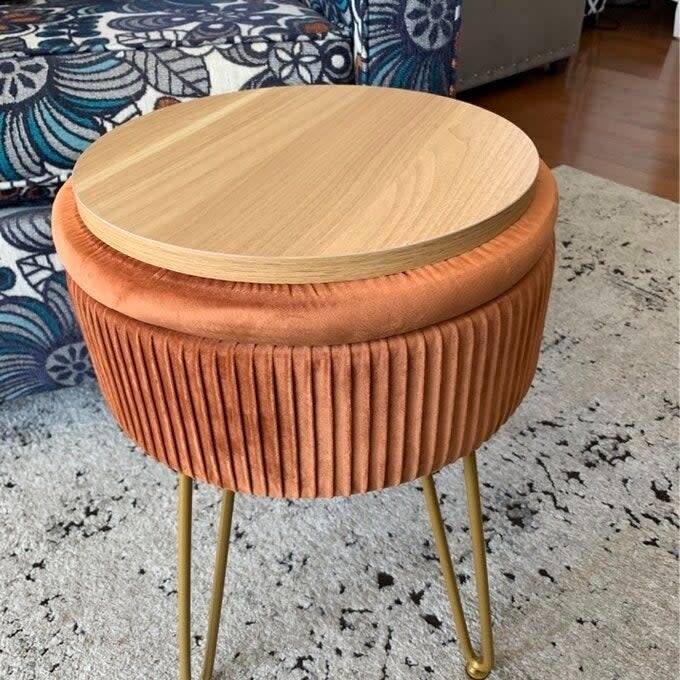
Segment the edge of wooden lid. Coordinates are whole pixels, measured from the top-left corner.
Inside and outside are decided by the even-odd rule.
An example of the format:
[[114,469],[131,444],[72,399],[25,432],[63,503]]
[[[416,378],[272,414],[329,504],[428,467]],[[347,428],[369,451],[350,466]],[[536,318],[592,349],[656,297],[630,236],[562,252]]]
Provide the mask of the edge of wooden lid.
[[122,231],[98,217],[76,197],[76,202],[81,219],[95,236],[120,253],[158,267],[185,274],[221,280],[255,283],[275,283],[284,284],[338,282],[369,278],[411,270],[463,254],[491,240],[517,221],[527,211],[535,192],[535,181],[519,199],[499,213],[466,229],[397,248],[339,256],[279,257],[246,256],[189,249]]
[[[457,256],[469,251],[492,239],[518,220],[527,209],[533,198],[539,167],[539,154],[525,135],[534,152],[531,158],[525,158],[524,186],[519,186],[516,197],[497,213],[453,231],[399,246],[344,254],[304,256],[251,255],[193,248],[166,241],[148,237],[113,224],[90,208],[78,193],[79,162],[74,170],[73,187],[77,206],[81,219],[96,237],[120,253],[158,267],[190,275],[223,280],[273,284],[316,283],[356,280],[403,272]],[[140,125],[165,112],[159,111],[131,121],[130,125]],[[435,97],[424,93],[401,92],[400,97]],[[231,93],[216,98],[239,97],[242,101],[251,93]],[[336,92],[344,86],[314,86],[314,90],[321,88]],[[252,91],[259,94],[276,90],[300,90],[304,88],[288,88]],[[473,109],[478,107],[456,101],[454,104]],[[172,108],[186,107],[196,102],[190,102]],[[383,94],[394,97],[398,91]],[[346,86],[355,92],[357,86]],[[89,149],[97,148],[96,141]],[[115,135],[120,127],[108,135]]]

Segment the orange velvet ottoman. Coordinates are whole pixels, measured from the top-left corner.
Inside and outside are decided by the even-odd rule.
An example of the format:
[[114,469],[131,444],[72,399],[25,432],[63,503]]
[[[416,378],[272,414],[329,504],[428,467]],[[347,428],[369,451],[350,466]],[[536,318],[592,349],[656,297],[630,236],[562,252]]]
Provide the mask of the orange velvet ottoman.
[[[289,498],[316,498],[376,491],[422,478],[461,648],[471,677],[485,678],[494,663],[481,513],[474,453],[517,408],[529,388],[536,368],[552,275],[557,194],[553,178],[524,134],[498,117],[465,104],[427,95],[374,88],[317,87],[276,89],[211,98],[153,113],[106,135],[86,152],[53,205],[54,242],[67,271],[72,298],[104,397],[123,430],[148,454],[180,473],[179,542],[180,678],[190,678],[189,627],[191,511],[191,480],[199,480],[225,489],[203,679],[212,677],[235,492]],[[464,462],[482,632],[482,653],[475,653],[468,634],[431,474],[462,457]]]

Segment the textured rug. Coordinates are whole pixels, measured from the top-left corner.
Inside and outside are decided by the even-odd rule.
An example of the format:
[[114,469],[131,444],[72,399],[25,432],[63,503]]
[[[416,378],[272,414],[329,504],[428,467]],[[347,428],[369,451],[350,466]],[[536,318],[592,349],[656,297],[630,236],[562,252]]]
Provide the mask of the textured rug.
[[[558,267],[539,371],[525,404],[479,456],[497,651],[496,680],[678,678],[677,452],[678,434],[676,339],[677,205],[568,168],[557,170],[562,198],[558,235]],[[140,454],[114,425],[94,384],[4,405],[0,417],[0,677],[4,679],[163,680],[176,678],[175,613],[175,476]],[[234,680],[345,680],[453,680],[464,675],[419,485],[415,483],[384,493],[331,501],[293,503],[238,497],[216,678]],[[195,500],[195,664],[202,650],[219,496],[212,488],[199,488]],[[437,475],[463,596],[469,604],[475,598],[459,465]]]

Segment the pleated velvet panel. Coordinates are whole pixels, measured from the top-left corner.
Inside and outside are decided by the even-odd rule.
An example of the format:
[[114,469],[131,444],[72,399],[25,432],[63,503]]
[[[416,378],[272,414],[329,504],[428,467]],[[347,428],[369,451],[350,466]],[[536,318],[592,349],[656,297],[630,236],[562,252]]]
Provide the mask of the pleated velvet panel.
[[216,486],[265,496],[293,498],[347,495],[391,487],[431,473],[477,449],[513,413],[528,390],[536,368],[553,270],[552,246],[520,281],[500,296],[465,314],[421,329],[381,339],[344,344],[304,346],[240,343],[195,336],[156,326],[128,317],[97,302],[69,278],[69,287],[102,391],[113,413],[126,433],[151,455],[173,469]]

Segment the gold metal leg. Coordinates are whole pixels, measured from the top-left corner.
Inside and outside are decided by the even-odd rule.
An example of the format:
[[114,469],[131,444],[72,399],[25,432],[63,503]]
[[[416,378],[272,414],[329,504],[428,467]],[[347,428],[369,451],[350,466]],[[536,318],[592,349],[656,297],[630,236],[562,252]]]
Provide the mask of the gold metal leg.
[[191,680],[191,618],[190,614],[191,584],[191,538],[193,486],[191,478],[179,473],[178,535],[178,571],[177,575],[178,603],[178,637],[179,659],[179,676],[181,680]]
[[494,664],[493,640],[486,560],[486,547],[484,539],[481,507],[475,453],[463,459],[467,503],[474,562],[481,637],[481,654],[477,654],[472,646],[449,549],[434,481],[431,475],[421,478],[424,487],[425,497],[441,567],[447,589],[455,627],[462,653],[466,661],[466,670],[468,675],[475,680],[482,680],[488,676]]
[[[179,680],[191,680],[191,546],[192,500],[193,490],[192,479],[180,473],[179,478],[178,533],[178,616]],[[232,519],[235,493],[226,489],[223,494],[218,536],[210,611],[203,670],[201,676],[202,680],[211,680],[213,671],[220,622]]]
[[[475,454],[464,458],[464,474],[474,560],[481,635],[481,656],[472,647],[442,518],[434,481],[431,475],[421,479],[423,485],[437,550],[450,601],[455,626],[466,665],[467,674],[475,680],[482,680],[487,677],[494,664],[492,633],[484,536]],[[178,614],[179,680],[191,680],[191,573],[192,479],[179,473],[178,552]],[[225,490],[223,496],[216,554],[213,588],[203,670],[200,680],[212,680],[221,613],[235,493]]]

